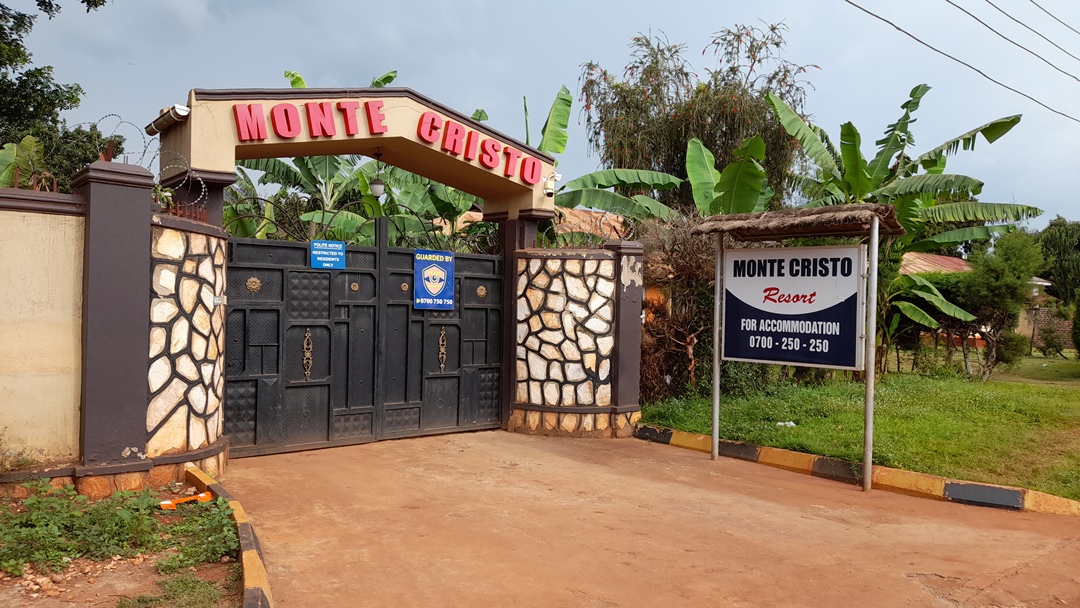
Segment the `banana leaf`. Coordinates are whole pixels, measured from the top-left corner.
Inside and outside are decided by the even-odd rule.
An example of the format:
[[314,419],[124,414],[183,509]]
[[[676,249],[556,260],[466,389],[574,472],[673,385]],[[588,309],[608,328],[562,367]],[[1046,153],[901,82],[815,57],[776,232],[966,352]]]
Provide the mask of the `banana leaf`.
[[928,194],[937,197],[945,195],[974,195],[980,193],[983,185],[981,181],[967,176],[951,174],[921,174],[895,180],[885,186],[875,190],[871,194],[879,199],[890,199],[903,196]]
[[686,167],[688,179],[691,185],[695,206],[702,217],[712,214],[713,202],[717,197],[717,186],[722,175],[715,169],[715,158],[705,145],[697,138],[692,138],[687,144]]
[[908,291],[909,295],[915,296],[927,301],[943,313],[950,316],[967,322],[974,321],[976,317],[952,303],[947,301],[942,295],[917,290]]
[[364,224],[371,221],[351,211],[342,210],[332,211],[318,210],[305,213],[300,215],[300,219],[304,221],[313,222],[322,226],[328,226],[347,233],[356,234]]
[[608,190],[596,189],[578,189],[558,193],[555,197],[556,206],[567,208],[578,208],[595,209],[634,219],[646,219],[654,216],[651,209],[635,200]]
[[269,184],[277,184],[287,188],[297,188],[309,192],[314,187],[314,183],[309,183],[295,166],[279,159],[272,158],[268,159],[254,159],[237,161],[237,165],[244,168],[259,171],[264,174],[260,177],[258,183],[262,185]]
[[1002,203],[987,203],[971,201],[940,204],[920,210],[919,217],[923,220],[929,222],[952,222],[975,221],[1001,222],[1008,221],[1020,221],[1033,218],[1041,215],[1043,211],[1035,207],[1020,204]]
[[673,209],[648,196],[642,195],[635,195],[630,198],[635,201],[640,205],[649,210],[651,217],[664,220],[673,219],[679,217],[679,213]]
[[868,164],[861,151],[861,136],[851,121],[841,125],[841,155],[843,160],[844,174],[844,182],[848,185],[851,201],[862,201],[866,194],[872,190],[872,181],[868,171]]
[[1015,232],[1017,228],[1013,225],[998,225],[996,226],[976,226],[947,231],[910,244],[907,248],[907,251],[922,252],[943,247],[958,245],[968,241],[977,240],[986,240],[992,238],[994,235]]
[[733,152],[734,160],[728,164],[720,174],[720,178],[716,186],[719,193],[710,204],[710,214],[723,214],[746,213],[763,210],[774,192],[767,184],[767,175],[762,166],[758,163],[758,159],[764,159],[765,144],[760,136],[754,136],[745,141],[744,146]]
[[635,189],[664,190],[676,188],[684,181],[676,177],[662,172],[633,169],[608,169],[587,174],[569,181],[559,188],[560,191],[594,188],[603,189],[614,187],[623,187]]
[[14,144],[9,143],[4,145],[0,152],[0,187],[14,187],[14,172],[16,153]]
[[910,131],[911,115],[919,107],[922,98],[931,88],[923,83],[913,88],[909,95],[909,99],[901,106],[905,113],[895,123],[888,125],[884,137],[874,143],[880,148],[877,154],[868,166],[868,173],[874,188],[881,184],[889,175],[893,161],[904,149],[908,145],[914,144],[914,140]]
[[925,167],[927,163],[935,163],[942,156],[950,156],[956,153],[961,147],[965,150],[973,150],[979,133],[991,144],[1006,134],[1021,121],[1021,115],[1014,115],[995,120],[947,141],[939,146],[919,156],[915,162]]
[[383,88],[390,84],[397,78],[398,74],[397,70],[394,70],[372,79],[370,86],[373,88]]
[[285,70],[284,77],[289,81],[291,88],[307,88],[306,82],[299,73],[291,70]]
[[567,129],[569,124],[572,102],[572,96],[566,87],[562,86],[549,110],[549,114],[541,131],[541,141],[537,149],[543,152],[559,154],[564,152],[568,139]]
[[900,312],[915,322],[935,329],[939,327],[939,323],[919,307],[909,302],[903,301],[897,301],[894,304]]
[[798,140],[807,156],[819,167],[840,182],[844,179],[833,157],[828,151],[822,141],[810,126],[777,96],[771,92],[766,94],[766,97],[787,133]]

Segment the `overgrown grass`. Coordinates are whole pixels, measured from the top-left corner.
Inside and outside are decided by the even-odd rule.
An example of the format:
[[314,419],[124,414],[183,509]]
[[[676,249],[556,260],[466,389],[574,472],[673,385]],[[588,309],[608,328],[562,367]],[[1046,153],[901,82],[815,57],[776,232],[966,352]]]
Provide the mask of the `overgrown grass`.
[[[986,384],[966,380],[890,374],[878,384],[876,399],[874,463],[960,479],[1027,487],[1080,500],[1080,391],[1073,386],[993,381]],[[814,387],[785,386],[772,393],[721,399],[720,437],[856,461],[862,460],[863,384],[837,381]],[[707,397],[660,402],[643,408],[643,422],[704,434],[711,433],[711,402]],[[790,420],[796,427],[776,426]],[[1024,373],[1027,368],[1019,367],[1013,373]]]
[[221,602],[221,593],[214,585],[189,573],[183,573],[158,582],[162,589],[162,595],[158,596],[141,595],[135,598],[121,599],[116,608],[217,608]]
[[230,517],[231,509],[223,499],[206,503],[181,504],[176,514],[181,518],[167,521],[159,519],[158,500],[150,491],[134,492],[126,491],[114,493],[111,497],[92,503],[76,493],[73,486],[55,488],[45,480],[24,484],[33,491],[29,497],[12,507],[0,507],[0,571],[19,576],[26,562],[47,570],[59,570],[75,558],[105,559],[117,555],[126,556],[172,549],[158,564],[159,572],[168,573],[204,562],[216,561],[226,555],[234,555],[240,546]]

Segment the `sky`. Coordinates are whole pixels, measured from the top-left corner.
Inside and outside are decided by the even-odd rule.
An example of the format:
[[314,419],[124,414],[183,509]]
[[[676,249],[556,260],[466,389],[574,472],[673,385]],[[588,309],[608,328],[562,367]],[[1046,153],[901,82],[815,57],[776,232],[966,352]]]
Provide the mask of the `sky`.
[[[114,0],[89,15],[73,0],[66,0],[63,12],[52,21],[40,17],[28,41],[35,65],[53,65],[57,82],[79,82],[87,93],[80,107],[63,115],[71,123],[102,121],[101,128],[127,136],[129,151],[142,147],[142,129],[166,106],[185,102],[190,88],[288,87],[282,71],[297,70],[312,87],[357,87],[392,69],[400,73],[393,86],[409,87],[466,114],[484,107],[494,129],[524,140],[523,96],[528,99],[534,139],[561,84],[575,95],[568,148],[559,158],[559,170],[568,179],[598,169],[598,157],[589,154],[577,95],[581,64],[592,60],[617,75],[628,62],[630,39],[639,33],[665,35],[670,42],[687,44],[686,56],[698,71],[716,67],[715,57],[701,52],[716,31],[739,24],[785,23],[789,29],[785,57],[792,62],[821,66],[809,72],[806,111],[838,141],[839,125],[851,120],[862,133],[864,156],[874,156],[873,142],[902,112],[899,107],[917,83],[931,85],[913,124],[917,153],[999,117],[1022,113],[1022,122],[993,146],[980,139],[976,150],[952,157],[946,170],[984,180],[982,202],[1020,202],[1046,210],[1028,225],[1037,229],[1057,215],[1080,220],[1080,63],[997,12],[987,0],[953,0],[994,28],[1060,67],[1066,75],[1000,38],[944,0],[853,0],[933,45],[1079,121],[1059,116],[934,52],[842,0],[764,0],[753,2],[551,0],[547,3],[476,0],[399,0],[395,2],[240,0]],[[1080,58],[1080,35],[1051,19],[1030,0],[991,0],[994,4]],[[1036,0],[1040,6],[1080,31],[1080,1]],[[32,10],[31,0],[3,0],[15,9]],[[127,161],[149,164],[136,156]]]

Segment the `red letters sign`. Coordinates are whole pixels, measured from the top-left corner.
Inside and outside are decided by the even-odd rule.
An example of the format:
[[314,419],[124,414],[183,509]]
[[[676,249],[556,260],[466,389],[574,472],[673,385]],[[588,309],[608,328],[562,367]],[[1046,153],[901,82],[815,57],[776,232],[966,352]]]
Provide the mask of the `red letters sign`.
[[[301,108],[289,102],[277,103],[267,113],[262,104],[235,104],[233,108],[237,137],[240,142],[254,142],[267,140],[271,129],[274,135],[282,139],[295,139],[306,129],[311,139],[360,136],[361,124],[359,117],[361,103],[357,101],[340,101],[335,104],[328,102],[309,102],[302,104],[306,120],[301,120]],[[466,125],[445,119],[435,112],[429,111],[421,115],[417,124],[417,138],[449,155],[462,158],[466,162],[478,161],[481,166],[492,171],[500,171],[506,178],[516,178],[528,185],[536,185],[541,179],[542,165],[541,161],[480,132],[469,129]],[[380,99],[363,102],[363,111],[368,135],[382,135],[388,132],[383,111],[384,102]]]

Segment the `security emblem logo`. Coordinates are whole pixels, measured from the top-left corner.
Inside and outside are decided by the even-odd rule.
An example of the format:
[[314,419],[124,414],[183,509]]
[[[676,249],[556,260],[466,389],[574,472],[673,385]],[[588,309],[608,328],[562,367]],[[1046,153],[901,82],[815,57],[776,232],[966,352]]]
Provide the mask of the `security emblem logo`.
[[436,296],[444,290],[447,282],[447,273],[443,268],[435,264],[433,264],[423,269],[422,273],[422,277],[425,290],[432,296]]

